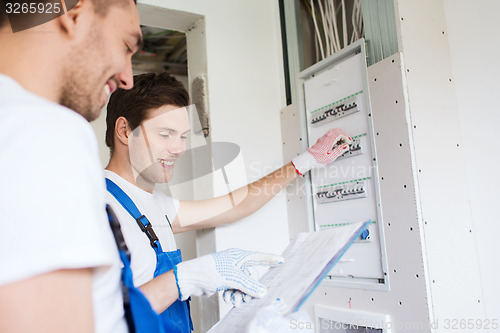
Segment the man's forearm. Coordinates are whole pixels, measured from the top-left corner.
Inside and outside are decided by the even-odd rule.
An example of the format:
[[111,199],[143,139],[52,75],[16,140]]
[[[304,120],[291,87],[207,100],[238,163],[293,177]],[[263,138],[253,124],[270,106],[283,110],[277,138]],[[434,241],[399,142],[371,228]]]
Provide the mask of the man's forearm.
[[173,224],[174,232],[180,232],[232,223],[249,215],[256,211],[268,202],[286,186],[298,177],[298,175],[293,165],[290,163],[262,178],[246,186],[240,188],[226,195],[211,199],[195,201],[182,201],[180,205],[179,213]]
[[139,288],[144,294],[150,303],[152,307],[157,313],[161,313],[177,300],[179,297],[179,295],[174,272],[172,270],[160,275],[152,280],[146,283],[139,287]]

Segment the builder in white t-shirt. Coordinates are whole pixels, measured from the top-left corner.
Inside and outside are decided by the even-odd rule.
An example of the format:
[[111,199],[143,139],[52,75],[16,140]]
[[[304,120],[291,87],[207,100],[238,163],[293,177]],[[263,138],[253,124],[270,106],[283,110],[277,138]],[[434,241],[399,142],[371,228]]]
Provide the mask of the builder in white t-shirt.
[[[182,326],[181,332],[186,332],[190,325],[185,320],[187,310],[177,303],[187,298],[183,291],[181,261],[174,238],[175,233],[232,223],[256,211],[277,194],[276,188],[282,188],[313,167],[320,167],[332,162],[347,150],[351,139],[339,129],[329,130],[315,145],[286,165],[261,179],[221,197],[197,201],[178,201],[155,189],[156,184],[167,183],[172,179],[176,162],[186,151],[186,141],[191,131],[188,113],[189,96],[181,83],[167,73],[150,73],[134,76],[134,87],[130,90],[118,90],[111,96],[107,109],[107,121],[106,144],[111,148],[111,158],[105,172],[109,191],[107,199],[117,215],[132,256],[131,267],[134,274],[134,283],[146,293],[157,312],[162,313],[166,327],[171,330]],[[155,289],[158,285],[158,273],[169,272],[177,279],[181,299],[169,298],[176,309],[169,308],[169,302],[155,299]],[[234,304],[244,300],[248,295],[231,291],[225,294]],[[154,236],[140,220],[145,218],[154,232]],[[198,278],[202,280],[207,277],[200,268]],[[172,278],[171,290],[177,289]],[[131,206],[137,208],[135,215],[131,211]],[[178,323],[171,324],[178,318]]]
[[[58,1],[45,1],[27,11],[15,7],[20,3],[0,1],[0,208],[2,215],[0,222],[0,332],[103,332],[126,332],[120,286],[120,263],[104,210],[104,183],[99,165],[96,139],[87,121],[95,119],[106,102],[110,93],[118,88],[128,89],[132,86],[131,57],[142,41],[137,9],[133,0],[83,0],[66,2],[69,7],[63,9]],[[55,15],[68,10],[66,15]]]

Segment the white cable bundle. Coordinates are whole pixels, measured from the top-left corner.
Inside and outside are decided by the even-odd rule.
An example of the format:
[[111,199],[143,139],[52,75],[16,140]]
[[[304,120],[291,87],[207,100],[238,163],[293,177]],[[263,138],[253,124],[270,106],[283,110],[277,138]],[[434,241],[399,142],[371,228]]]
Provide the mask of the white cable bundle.
[[[311,16],[313,21],[315,32],[315,41],[317,58],[320,54],[321,60],[335,53],[352,43],[363,36],[363,24],[361,8],[361,0],[340,0],[340,4],[335,5],[335,0],[309,0],[309,4],[306,0],[304,1],[309,7]],[[352,15],[351,19],[353,30],[349,39],[347,28],[346,2],[352,3]],[[338,23],[342,24],[342,42],[341,44]],[[338,22],[337,17],[341,10],[341,22]]]

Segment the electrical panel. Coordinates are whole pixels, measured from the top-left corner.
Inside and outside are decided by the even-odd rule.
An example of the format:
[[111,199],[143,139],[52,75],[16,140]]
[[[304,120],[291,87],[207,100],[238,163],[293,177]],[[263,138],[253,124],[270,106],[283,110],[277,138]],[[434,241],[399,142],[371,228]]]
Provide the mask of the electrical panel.
[[388,285],[379,190],[375,144],[370,105],[364,47],[364,41],[360,40],[343,50],[300,73],[299,79],[306,130],[308,145],[311,146],[331,128],[340,128],[353,139],[347,152],[325,168],[312,170],[310,174],[310,197],[315,230],[319,231],[351,223],[371,220],[370,225],[328,275],[325,283],[340,284],[355,287],[378,289],[387,289]]

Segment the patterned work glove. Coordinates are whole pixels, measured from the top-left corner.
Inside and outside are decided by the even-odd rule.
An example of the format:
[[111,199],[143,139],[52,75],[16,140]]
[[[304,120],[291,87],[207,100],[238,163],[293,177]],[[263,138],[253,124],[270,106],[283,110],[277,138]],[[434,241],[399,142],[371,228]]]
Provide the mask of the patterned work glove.
[[265,295],[266,291],[266,287],[248,275],[248,268],[254,266],[260,266],[271,267],[276,266],[284,261],[283,257],[275,255],[263,253],[246,251],[234,248],[204,256],[178,264],[174,270],[179,292],[179,298],[184,301],[191,296],[209,296],[218,291],[223,291],[229,289],[237,289],[252,297],[261,297]]
[[329,129],[325,135],[318,139],[315,145],[308,149],[303,153],[293,159],[292,162],[297,172],[301,175],[305,174],[306,172],[315,167],[322,167],[336,160],[341,155],[349,150],[349,146],[352,142],[352,138],[340,129]]

